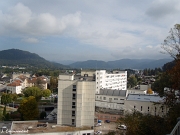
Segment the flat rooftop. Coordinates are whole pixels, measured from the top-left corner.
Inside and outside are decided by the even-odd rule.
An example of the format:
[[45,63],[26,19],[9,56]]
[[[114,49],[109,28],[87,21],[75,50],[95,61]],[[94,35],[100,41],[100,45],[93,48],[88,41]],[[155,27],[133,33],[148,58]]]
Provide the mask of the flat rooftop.
[[23,134],[44,133],[61,132],[71,132],[85,130],[91,130],[91,127],[76,127],[64,126],[58,125],[55,123],[42,122],[34,121],[13,121],[11,129],[11,134]]
[[144,94],[130,94],[127,96],[127,100],[140,101],[146,101],[150,102],[148,101],[155,102],[162,102],[163,100],[163,98],[157,95],[152,95],[148,94],[150,95]]

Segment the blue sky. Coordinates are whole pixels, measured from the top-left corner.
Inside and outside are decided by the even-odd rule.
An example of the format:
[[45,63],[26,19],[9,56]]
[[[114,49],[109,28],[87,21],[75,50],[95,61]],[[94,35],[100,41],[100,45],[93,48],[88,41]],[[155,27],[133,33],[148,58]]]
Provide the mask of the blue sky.
[[140,59],[145,58],[154,59],[169,58],[169,55],[160,54],[161,48],[161,44],[168,35],[170,30],[175,24],[180,23],[180,0],[137,0],[139,1],[131,0],[5,0],[0,2],[0,50],[17,49],[28,51],[32,53],[35,53],[44,58],[51,61],[61,62],[65,60],[79,61],[92,60],[101,60],[106,61],[124,59],[122,58]]

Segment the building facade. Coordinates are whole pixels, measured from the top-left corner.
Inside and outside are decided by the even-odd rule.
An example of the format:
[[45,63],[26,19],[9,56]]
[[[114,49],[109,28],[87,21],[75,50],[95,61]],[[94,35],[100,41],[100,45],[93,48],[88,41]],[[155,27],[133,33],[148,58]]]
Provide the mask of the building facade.
[[94,122],[95,104],[95,81],[93,81],[87,77],[77,77],[77,78],[73,75],[59,75],[58,86],[58,98],[57,117],[57,124],[62,125],[70,125],[78,127],[85,126],[94,126]]
[[124,110],[124,102],[126,99],[126,92],[128,91],[122,90],[113,90],[105,89],[101,89],[99,94],[96,94],[95,100],[96,99],[95,103],[96,107],[98,107],[102,109],[102,111],[105,109],[111,109],[120,110]]
[[96,94],[99,94],[100,93],[100,89],[105,89],[120,90],[126,90],[127,88],[127,71],[114,71],[111,73],[106,72],[106,70],[97,70],[96,73]]

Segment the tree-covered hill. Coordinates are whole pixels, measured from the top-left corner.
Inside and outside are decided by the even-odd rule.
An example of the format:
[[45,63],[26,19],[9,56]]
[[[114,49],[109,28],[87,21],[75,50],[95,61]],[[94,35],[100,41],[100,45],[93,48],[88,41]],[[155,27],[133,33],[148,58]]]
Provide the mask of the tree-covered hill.
[[15,49],[8,49],[10,50],[6,50],[0,51],[0,65],[3,66],[3,65],[6,66],[15,66],[19,65],[17,66],[29,67],[46,68],[66,68],[68,67],[58,63],[53,63],[46,60],[38,55],[34,53],[29,53],[31,52]]

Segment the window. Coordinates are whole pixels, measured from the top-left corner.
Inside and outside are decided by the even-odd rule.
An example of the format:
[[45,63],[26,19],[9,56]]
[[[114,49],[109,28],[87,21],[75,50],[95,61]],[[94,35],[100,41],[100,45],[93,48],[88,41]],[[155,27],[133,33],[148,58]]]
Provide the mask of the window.
[[76,102],[72,102],[72,108],[76,108]]
[[76,91],[76,85],[73,85],[73,91]]
[[125,99],[121,99],[119,100],[123,100]]
[[75,119],[72,119],[72,125],[76,124],[75,123]]
[[134,106],[134,110],[136,107],[137,106]]
[[109,98],[109,102],[112,102],[112,98]]
[[118,100],[118,98],[114,98],[114,100]]
[[106,97],[103,97],[103,100],[106,100]]
[[72,95],[72,99],[76,99],[76,94],[73,93]]
[[148,108],[148,113],[149,111],[149,106]]
[[142,110],[142,105],[141,107],[141,112]]
[[90,133],[87,133],[87,135],[90,135]]
[[75,116],[75,111],[72,111],[72,116]]

